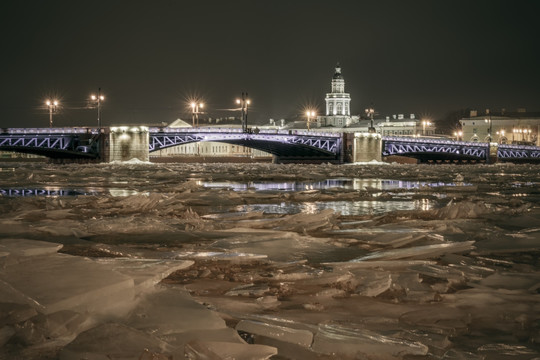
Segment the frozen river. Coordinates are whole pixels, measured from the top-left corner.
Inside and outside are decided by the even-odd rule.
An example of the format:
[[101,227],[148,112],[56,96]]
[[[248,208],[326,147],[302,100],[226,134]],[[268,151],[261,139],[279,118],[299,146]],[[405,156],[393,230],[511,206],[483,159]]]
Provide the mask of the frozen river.
[[[385,164],[353,165],[202,164],[160,164],[138,163],[88,165],[65,165],[0,163],[0,239],[38,240],[63,244],[62,253],[97,258],[164,259],[170,261],[192,260],[193,265],[175,272],[162,281],[162,285],[188,291],[191,297],[216,313],[248,342],[278,348],[274,359],[529,359],[540,357],[540,165],[407,165]],[[14,345],[13,336],[2,335],[4,320],[0,311],[0,345],[6,344],[0,357],[16,354],[26,343]],[[275,329],[281,329],[289,335],[276,339]]]

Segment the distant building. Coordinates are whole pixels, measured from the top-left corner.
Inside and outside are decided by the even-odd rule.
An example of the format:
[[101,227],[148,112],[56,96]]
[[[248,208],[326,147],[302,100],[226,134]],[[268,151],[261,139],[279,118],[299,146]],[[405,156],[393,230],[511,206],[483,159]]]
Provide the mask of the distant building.
[[[399,114],[397,115],[387,116],[382,119],[374,119],[373,124],[376,132],[382,136],[435,136],[435,125],[432,121],[416,119],[415,115],[411,114],[407,117],[403,114]],[[344,132],[369,132],[369,128],[371,125],[371,120],[362,120],[357,123],[353,124],[346,128],[341,130]]]
[[332,126],[337,127],[345,127],[357,122],[359,121],[359,116],[350,116],[350,100],[351,102],[350,94],[345,92],[345,81],[341,72],[341,68],[338,62],[331,83],[331,92],[326,94],[325,102],[326,104],[326,109],[325,116],[317,116],[317,126],[320,127]]
[[518,112],[512,113],[503,112],[499,113],[490,113],[488,109],[483,115],[478,115],[477,111],[471,111],[470,116],[459,121],[461,125],[461,132],[455,134],[458,140],[485,142],[489,141],[504,144],[527,144],[540,146],[539,134],[540,130],[540,114],[534,113],[528,113],[521,109]]

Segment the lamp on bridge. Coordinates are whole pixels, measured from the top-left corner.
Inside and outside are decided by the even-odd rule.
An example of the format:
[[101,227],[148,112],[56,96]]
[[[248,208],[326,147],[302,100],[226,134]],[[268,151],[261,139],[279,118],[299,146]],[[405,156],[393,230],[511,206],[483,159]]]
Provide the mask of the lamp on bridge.
[[48,100],[47,99],[46,104],[49,110],[49,124],[52,129],[53,119],[53,113],[57,111],[59,104],[60,103],[56,100]]
[[505,136],[505,131],[506,130],[502,129],[498,131],[496,131],[496,133],[498,136],[498,143],[501,144],[502,144]]
[[248,105],[250,105],[250,101],[248,97],[248,93],[246,92],[242,92],[242,94],[241,99],[236,99],[236,103],[240,105],[241,109],[241,113],[242,129],[243,132],[247,132],[247,123],[248,109]]
[[313,119],[316,115],[316,112],[312,110],[308,110],[307,112],[306,110],[307,122],[307,126],[308,132],[310,129],[310,124],[312,121],[312,117]]
[[98,88],[98,94],[96,95],[92,94],[91,96],[91,100],[97,105],[97,112],[98,130],[102,129],[101,128],[101,102],[106,98],[102,95],[101,94],[101,88]]
[[236,99],[236,104],[240,105],[240,109],[242,112],[242,132],[247,132],[247,117],[248,107],[251,103],[251,102],[248,97],[248,94],[243,92],[242,94],[242,98],[240,99]]
[[459,131],[454,132],[454,137],[455,137],[457,141],[462,141],[463,133],[460,129]]
[[488,136],[488,142],[490,143],[492,139],[492,121],[489,109],[486,109],[486,115],[488,115],[488,118],[486,119],[485,120],[486,123],[489,123]]
[[426,134],[426,126],[431,126],[431,122],[427,120],[423,120],[422,122],[423,132],[423,136],[427,135]]
[[199,110],[204,108],[204,103],[200,102],[191,102],[190,107],[191,105],[192,111],[192,126],[195,127],[199,127],[199,120],[198,115],[203,113]]
[[370,119],[370,126],[368,130],[369,133],[375,133],[376,131],[374,127],[373,117],[375,112],[374,108],[372,106],[371,108],[365,109],[366,114]]

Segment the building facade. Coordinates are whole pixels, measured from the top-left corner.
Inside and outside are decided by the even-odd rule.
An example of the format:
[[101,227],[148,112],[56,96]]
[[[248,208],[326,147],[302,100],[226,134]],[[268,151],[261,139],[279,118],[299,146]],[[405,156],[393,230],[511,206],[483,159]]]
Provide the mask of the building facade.
[[353,123],[358,122],[359,118],[356,116],[351,116],[350,107],[351,97],[350,99],[350,94],[345,92],[345,81],[341,72],[341,68],[338,62],[331,82],[331,92],[326,94],[325,101],[326,108],[324,116],[317,116],[317,127],[324,127],[328,126],[341,127],[346,127]]
[[461,130],[456,137],[459,140],[477,142],[494,142],[502,144],[511,144],[534,145],[540,146],[539,134],[540,130],[540,117],[533,114],[528,114],[524,112],[520,113],[507,114],[506,116],[491,114],[487,112],[483,115],[478,116],[477,112],[473,111],[471,117],[460,119]]

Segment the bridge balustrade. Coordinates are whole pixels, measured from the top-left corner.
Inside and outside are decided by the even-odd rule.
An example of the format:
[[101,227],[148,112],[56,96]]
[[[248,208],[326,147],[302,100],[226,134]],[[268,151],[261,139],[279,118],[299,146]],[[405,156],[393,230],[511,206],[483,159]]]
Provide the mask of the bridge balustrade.
[[434,158],[438,156],[443,158],[488,160],[489,156],[489,143],[467,142],[454,141],[445,139],[406,138],[402,137],[383,137],[383,156],[395,155],[416,157],[420,159],[427,158]]

